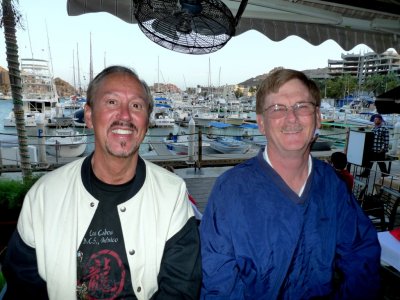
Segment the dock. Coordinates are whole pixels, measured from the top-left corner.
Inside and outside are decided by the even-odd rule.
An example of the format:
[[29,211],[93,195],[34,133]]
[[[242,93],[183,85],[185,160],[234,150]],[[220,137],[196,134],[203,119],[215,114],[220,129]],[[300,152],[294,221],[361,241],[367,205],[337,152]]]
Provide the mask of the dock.
[[170,150],[166,147],[164,143],[149,143],[149,147],[154,150],[157,154],[157,156],[162,157],[170,156],[171,154]]
[[174,173],[183,178],[186,183],[188,191],[193,197],[197,204],[199,211],[203,213],[206,206],[208,198],[215,181],[219,175],[231,168],[231,166],[227,166],[223,167],[208,167],[197,170],[193,168],[180,169],[174,170]]

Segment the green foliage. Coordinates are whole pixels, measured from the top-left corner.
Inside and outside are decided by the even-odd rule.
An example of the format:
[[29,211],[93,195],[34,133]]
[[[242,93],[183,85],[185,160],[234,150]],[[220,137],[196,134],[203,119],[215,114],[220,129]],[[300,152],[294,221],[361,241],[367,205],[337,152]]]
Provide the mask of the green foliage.
[[375,74],[369,77],[365,80],[364,85],[365,89],[372,91],[373,91],[376,96],[382,94],[387,91],[396,87],[400,84],[400,82],[396,75],[393,73],[389,73],[385,75]]
[[9,209],[16,209],[21,208],[24,198],[26,194],[31,187],[40,177],[40,175],[36,176],[33,176],[23,181],[21,180],[4,179],[0,180],[0,206],[5,207]]
[[350,94],[355,95],[359,91],[365,91],[369,93],[373,93],[373,95],[377,96],[399,85],[400,81],[394,73],[383,74],[374,74],[370,76],[366,77],[363,83],[359,85],[356,76],[345,75],[329,79],[324,82],[319,80],[318,85],[321,91],[321,95],[324,95],[325,91],[328,98],[332,98],[339,99],[344,97]]
[[0,274],[0,291],[2,290],[6,282],[3,274],[2,273],[1,271]]
[[235,96],[237,99],[243,96],[243,94],[242,90],[240,90],[239,88],[234,91]]

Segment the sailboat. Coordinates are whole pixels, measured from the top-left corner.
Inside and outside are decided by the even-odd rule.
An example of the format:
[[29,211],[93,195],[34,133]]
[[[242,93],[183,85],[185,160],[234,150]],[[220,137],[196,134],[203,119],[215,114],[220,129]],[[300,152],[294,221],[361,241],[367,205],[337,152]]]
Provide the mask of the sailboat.
[[[56,135],[46,140],[46,149],[49,154],[58,157],[77,157],[83,155],[87,147],[87,135],[79,132],[75,129],[75,126],[80,127],[86,127],[83,118],[83,107],[74,113],[74,126],[71,128],[62,128],[56,129]],[[77,46],[77,57],[78,79],[78,84],[79,88],[78,93],[81,96],[82,92],[80,77],[78,44]],[[90,80],[94,79],[93,78],[92,51],[91,33],[90,36],[90,67],[89,65]],[[77,112],[81,112],[81,118],[78,118]],[[75,80],[75,73],[74,78]]]
[[166,93],[162,92],[159,87],[159,59],[158,62],[158,74],[157,91],[153,92],[154,108],[150,116],[150,127],[173,127],[175,123],[175,120],[172,115],[172,100],[167,97]]

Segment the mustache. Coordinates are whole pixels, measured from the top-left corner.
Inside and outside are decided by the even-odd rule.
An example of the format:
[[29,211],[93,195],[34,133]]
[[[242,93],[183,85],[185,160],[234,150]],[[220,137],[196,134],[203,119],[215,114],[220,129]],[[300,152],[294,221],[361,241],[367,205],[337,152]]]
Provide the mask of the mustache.
[[130,129],[137,130],[137,128],[133,123],[124,121],[115,121],[111,124],[110,128],[117,127],[125,127]]
[[283,127],[281,130],[282,133],[291,132],[298,132],[303,130],[303,126],[294,124],[295,125],[287,126]]

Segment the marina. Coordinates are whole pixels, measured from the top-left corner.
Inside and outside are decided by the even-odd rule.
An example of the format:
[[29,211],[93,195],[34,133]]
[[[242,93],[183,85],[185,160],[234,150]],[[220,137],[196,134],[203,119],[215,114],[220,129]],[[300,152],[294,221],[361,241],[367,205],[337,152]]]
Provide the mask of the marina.
[[[187,117],[190,121],[173,119],[173,105],[166,110],[159,110],[158,117],[150,127],[139,150],[140,155],[145,159],[173,172],[185,181],[188,193],[195,203],[199,214],[204,213],[210,193],[217,178],[232,167],[254,157],[267,143],[265,137],[259,133],[257,125],[254,121],[254,112],[250,111],[249,116],[237,122],[228,122],[228,118],[219,114],[206,118],[204,114],[198,125],[190,113]],[[94,149],[94,141],[93,132],[85,126],[73,126],[74,122],[67,124],[65,120],[76,120],[77,108],[66,108],[61,105],[63,109],[56,126],[49,126],[50,122],[36,122],[36,126],[27,126],[28,147],[33,173],[46,173],[74,160],[89,155]],[[377,169],[371,170],[371,177],[359,179],[360,165],[349,164],[349,169],[355,178],[356,184],[352,190],[362,206],[367,197],[382,197],[386,202],[382,205],[380,218],[363,208],[375,225],[380,239],[384,238],[383,234],[392,228],[400,226],[400,216],[398,212],[400,201],[400,164],[398,158],[398,148],[399,126],[390,126],[390,153],[387,157],[389,175],[384,177]],[[346,150],[349,145],[349,136],[352,131],[364,132],[373,124],[369,119],[358,123],[352,113],[352,118],[323,119],[322,127],[318,132],[317,140],[312,144],[311,156],[328,162],[333,152]],[[15,128],[4,126],[0,133],[0,178],[21,179],[19,151]],[[0,115],[12,109],[12,100],[0,101]],[[382,262],[391,262],[386,253],[391,250],[382,239]],[[390,267],[382,267],[383,272],[391,272],[397,276],[394,269]],[[78,123],[85,124],[82,118]]]
[[[193,186],[197,186],[198,175],[202,178],[210,178],[224,170],[248,159],[256,155],[260,149],[266,145],[265,137],[261,135],[255,122],[255,112],[248,111],[246,121],[236,125],[225,123],[226,118],[218,118],[210,119],[208,123],[195,124],[195,128],[190,128],[190,122],[182,123],[181,119],[175,118],[173,126],[150,127],[141,146],[139,152],[142,157],[159,165],[173,170],[179,175],[186,175],[197,179],[192,182]],[[84,126],[74,126],[63,129],[67,134],[60,138],[60,128],[45,127],[26,127],[33,170],[39,172],[52,170],[77,158],[89,155],[94,150],[94,140],[92,131]],[[339,119],[333,120],[322,119],[322,126],[317,140],[312,147],[312,156],[328,161],[332,152],[345,150],[349,131],[364,128],[370,125],[346,123]],[[15,128],[4,127],[0,128],[1,140],[4,155],[0,161],[2,175],[19,171],[18,151]],[[171,101],[159,96],[158,101],[162,111],[177,116],[174,112],[184,106],[182,101]],[[12,110],[12,100],[0,100],[0,118]],[[397,159],[398,136],[394,135],[393,129],[390,129],[391,133],[390,142],[393,147],[390,153],[392,157]],[[71,150],[61,152],[63,145],[75,148],[79,145],[84,144],[83,150],[72,154]],[[63,117],[75,116],[78,109],[62,109]],[[196,105],[193,111],[188,110],[190,105],[186,105],[184,110],[186,114],[186,120],[192,114],[200,111]],[[210,146],[217,141],[229,142],[224,149]],[[197,197],[202,197],[209,192],[211,184],[205,183],[203,192],[199,192]],[[74,145],[65,141],[72,138],[81,138],[80,142]],[[396,168],[392,170],[393,178],[397,178],[398,174]],[[49,144],[58,139],[60,143]],[[190,142],[194,143],[191,147]]]
[[[315,139],[310,146],[312,157],[331,163],[332,152],[346,152],[348,160],[347,169],[355,178],[355,184],[352,190],[361,207],[374,225],[378,234],[379,248],[372,229],[371,241],[376,244],[375,251],[367,251],[361,246],[360,256],[373,257],[374,268],[364,268],[370,263],[356,264],[359,255],[355,255],[356,249],[340,243],[334,244],[336,237],[354,240],[360,238],[357,234],[345,235],[348,228],[338,227],[333,235],[327,235],[326,241],[331,247],[330,255],[337,254],[334,259],[328,260],[327,255],[319,257],[313,255],[322,246],[323,251],[326,243],[318,243],[317,247],[310,246],[311,255],[302,260],[303,251],[294,252],[293,259],[282,252],[288,237],[299,229],[304,229],[300,237],[304,240],[294,245],[299,249],[315,241],[316,229],[325,228],[320,226],[296,226],[295,218],[279,217],[288,210],[282,209],[271,217],[279,223],[287,219],[293,228],[285,238],[280,239],[273,258],[279,255],[290,264],[286,271],[286,275],[274,276],[276,269],[261,278],[260,285],[253,289],[249,288],[255,280],[248,271],[242,279],[249,274],[250,284],[243,287],[243,293],[257,298],[254,293],[265,287],[276,287],[277,294],[290,295],[290,289],[295,290],[297,281],[290,280],[298,275],[295,267],[298,262],[300,271],[305,270],[304,265],[315,258],[318,266],[323,259],[327,260],[327,268],[313,268],[314,264],[307,271],[311,276],[301,276],[305,282],[310,278],[310,288],[304,294],[315,287],[316,295],[328,294],[319,281],[313,281],[313,278],[330,280],[331,285],[326,284],[326,289],[336,290],[336,287],[344,287],[342,295],[347,291],[354,290],[354,295],[364,293],[366,297],[376,298],[379,291],[379,299],[399,299],[400,267],[400,224],[400,162],[399,158],[400,120],[395,112],[400,113],[400,109],[393,109],[393,105],[397,107],[399,89],[394,93],[385,95],[400,83],[400,57],[397,53],[399,44],[398,39],[400,33],[398,7],[398,2],[389,0],[357,1],[351,0],[345,3],[338,1],[292,1],[288,0],[278,1],[216,1],[225,9],[218,14],[212,1],[205,2],[184,0],[177,2],[155,1],[115,1],[107,0],[88,4],[83,0],[68,0],[67,6],[59,7],[52,3],[37,3],[33,6],[27,2],[21,5],[35,18],[30,20],[31,29],[26,15],[23,21],[18,12],[7,15],[11,10],[9,1],[4,2],[4,35],[6,47],[6,56],[9,70],[1,70],[0,79],[10,79],[2,82],[2,95],[23,101],[24,108],[18,102],[13,106],[11,100],[0,101],[0,166],[0,180],[6,178],[21,178],[21,158],[29,158],[33,173],[40,174],[54,170],[76,159],[82,159],[94,151],[94,132],[86,126],[83,113],[87,87],[101,67],[99,62],[103,59],[104,69],[119,60],[140,71],[142,77],[149,85],[155,100],[155,108],[149,119],[149,128],[139,150],[140,156],[174,173],[185,181],[190,200],[194,199],[200,212],[204,213],[209,195],[216,180],[222,173],[254,156],[270,143],[268,150],[272,150],[272,140],[268,134],[268,140],[258,131],[255,112],[255,95],[268,72],[279,66],[285,66],[304,72],[306,76],[314,80],[321,92],[326,91],[321,108],[323,126],[314,132],[309,131],[309,137],[315,134]],[[217,236],[207,241],[202,235],[203,277],[202,291],[207,290],[207,275],[213,273],[221,276],[226,285],[211,285],[210,294],[217,295],[219,288],[229,287],[229,283],[226,279],[232,269],[225,263],[226,272],[215,263],[210,263],[212,271],[207,271],[206,262],[213,262],[206,257],[204,249],[211,248],[216,252],[220,249],[226,250],[227,246],[221,242],[221,247],[217,243],[223,231],[222,220],[227,220],[237,226],[231,232],[245,233],[243,241],[250,236],[247,231],[249,222],[241,224],[233,214],[234,223],[224,215],[220,218],[215,215]],[[58,243],[59,232],[64,233],[64,229],[72,228],[68,222],[72,218],[63,218],[61,213],[57,213],[57,209],[63,210],[66,206],[57,205],[58,201],[45,202],[55,205],[55,209],[50,209],[51,214],[43,213],[47,217],[35,219],[36,213],[26,214],[33,225],[34,239],[24,237],[23,241],[33,241],[32,245],[40,255],[40,242],[44,231],[39,229],[42,219],[46,221],[42,224],[49,225],[53,216],[56,225],[50,226],[43,240],[45,246],[55,245],[51,250],[66,241],[65,239]],[[44,258],[46,266],[50,266],[45,275],[39,274],[47,282],[50,298],[60,294],[57,289],[58,284],[63,287],[77,284],[78,288],[70,291],[85,296],[95,290],[99,293],[105,291],[100,284],[111,277],[101,278],[94,277],[89,282],[96,282],[88,288],[79,278],[87,276],[78,272],[77,278],[66,275],[65,280],[54,275],[58,269],[54,267],[51,251],[45,251],[46,255],[38,258]],[[371,137],[374,117],[378,112],[384,115],[385,125],[390,131],[390,141],[389,152],[373,159],[382,160],[387,165],[387,169],[382,167],[382,161],[375,163],[373,169],[369,163],[373,158],[369,155],[374,151],[386,152],[387,135],[385,131],[385,150],[376,149],[376,138],[373,147],[367,142],[366,133]],[[271,195],[263,193],[256,197],[254,191],[266,183],[263,177],[251,191],[248,180],[256,181],[242,173],[235,182],[244,186],[238,193],[244,192],[250,208],[256,210],[253,215],[248,215],[251,221],[254,215],[259,216],[261,220],[270,220],[266,213],[271,211],[271,205],[264,210],[258,204],[264,200],[274,199]],[[57,50],[54,54],[54,72],[50,44],[49,33],[47,32],[48,51],[44,50],[43,39],[44,30],[36,27],[48,10],[51,14],[50,23],[52,43]],[[131,294],[130,285],[137,297],[148,298],[153,290],[148,288],[148,281],[146,277],[138,286],[138,280],[123,281],[124,291],[128,289]],[[147,257],[152,254],[142,251],[137,242],[133,243],[134,249],[130,247],[130,242],[126,240],[125,245],[129,246],[129,268],[136,267],[137,262],[141,263],[143,254]],[[42,94],[29,96],[25,89],[30,81],[36,87],[47,85],[57,95],[49,97]],[[8,297],[14,288],[13,278],[9,278],[5,263],[3,273],[0,277],[0,299],[2,299],[8,283]],[[216,55],[208,55],[208,83],[204,84],[206,75],[205,68],[205,61],[192,58],[188,60],[189,54],[202,55],[218,51],[225,46],[223,51]],[[96,176],[105,182],[122,182],[114,180],[119,176],[110,176],[113,168],[104,168],[104,173],[97,173],[101,168],[95,169]],[[329,196],[319,190],[330,183],[313,181],[313,189],[317,190],[317,200],[327,200]],[[218,200],[225,197],[218,197],[216,202],[225,213],[236,201],[230,196],[235,190],[233,186],[231,191],[227,191],[227,201],[223,207]],[[278,107],[297,116],[301,116],[303,112],[295,110],[300,106],[288,106],[294,103],[278,103]],[[113,135],[118,136],[121,147],[131,131],[117,128],[113,130]],[[155,50],[136,35],[140,31],[152,42],[168,50],[165,54],[159,48]],[[86,252],[78,251],[78,271],[88,266]],[[158,78],[154,79],[154,56],[163,56],[162,73],[158,62]],[[326,213],[330,206],[344,203],[326,201],[328,205],[317,211],[317,215],[322,212],[322,219],[317,219],[326,223]],[[18,31],[18,46],[15,34],[17,22],[11,22],[15,17],[21,22],[22,27],[29,37],[29,44],[24,33]],[[339,215],[333,211],[332,217],[328,216],[328,220],[350,219],[349,228],[353,218],[348,218],[348,212]],[[271,240],[275,238],[279,227],[276,222],[267,227],[272,230],[266,236]],[[375,108],[379,96],[387,100],[388,111]],[[42,190],[48,193],[50,199],[61,200],[57,188],[50,194],[48,184]],[[26,289],[17,288],[15,292],[26,293],[25,297],[10,297],[14,298],[29,298],[31,285],[24,283]],[[167,208],[150,221],[159,221],[159,217],[174,221],[176,218],[167,217]],[[282,278],[282,285],[265,285],[270,276],[272,280]],[[35,78],[39,70],[48,68],[53,74]],[[379,201],[379,206],[368,209],[367,204],[370,199]],[[15,257],[17,261],[24,256],[13,256],[12,242],[6,257]],[[118,174],[127,180],[131,179],[129,170]],[[256,262],[249,268],[263,266],[265,262],[261,254],[260,264]],[[347,267],[345,263],[336,263],[337,259],[354,263],[351,268]],[[366,276],[358,276],[358,268],[363,265]],[[74,60],[70,61],[70,47],[76,44],[76,48],[72,54]],[[181,253],[184,264],[189,265],[190,259]],[[256,245],[259,245],[259,235],[252,233]],[[239,239],[238,247],[234,247],[235,252],[244,254],[239,249],[242,245]],[[20,79],[22,84],[23,99],[19,99]],[[319,61],[325,56],[328,62],[324,67]],[[246,211],[242,206],[236,211],[244,216]],[[13,73],[13,67],[18,68],[17,60],[22,72]],[[34,67],[42,62],[49,62],[49,66]],[[362,176],[366,166],[371,169],[368,175]],[[368,223],[364,219],[361,223],[352,222],[358,227]],[[144,125],[146,117],[142,115],[141,122],[133,125]],[[262,131],[270,132],[274,128],[267,125]],[[75,252],[69,251],[72,261],[76,261]],[[94,160],[94,166],[100,166],[105,162]],[[78,44],[83,60],[80,67]],[[92,12],[107,12],[107,17],[114,18],[106,20],[102,13]],[[106,274],[127,275],[123,271]],[[92,54],[92,32],[95,39],[93,44],[95,50]],[[157,186],[163,188],[161,180],[156,180]],[[155,248],[143,243],[145,250]],[[30,33],[39,32],[31,41]],[[2,209],[4,215],[10,214],[9,209]],[[70,267],[72,275],[74,264],[63,264]],[[127,37],[121,47],[120,37]],[[186,54],[181,56],[176,56],[171,51]],[[356,145],[363,136],[363,146]],[[313,232],[310,239],[307,234],[309,228]],[[26,128],[21,127],[23,114]],[[338,53],[344,49],[348,54],[342,53],[339,59]],[[58,237],[50,244],[52,234]],[[27,190],[22,190],[20,203]],[[147,259],[142,269],[148,270]],[[73,210],[81,217],[81,209]],[[258,230],[262,228],[257,222],[254,227]],[[124,126],[121,121],[119,125],[115,123],[109,126]],[[202,228],[208,228],[204,218]],[[268,38],[267,44],[261,41],[264,37]],[[378,256],[380,254],[380,267],[378,272]],[[340,283],[349,279],[350,285]],[[31,66],[35,68],[32,73],[27,69]],[[11,190],[7,185],[3,190],[7,192]],[[285,132],[290,130],[280,127],[276,127]],[[85,187],[96,198],[94,191]],[[335,271],[334,278],[330,275],[329,271]],[[160,290],[165,285],[155,284]],[[353,156],[362,156],[361,162]],[[257,107],[258,111],[263,111],[265,107]],[[396,236],[391,230],[397,227]],[[68,184],[64,190],[71,192]],[[165,199],[169,198],[164,193],[160,193]],[[277,162],[274,170],[280,170]],[[233,176],[224,179],[231,182]],[[10,222],[2,217],[2,223]],[[238,255],[247,259],[250,255]],[[160,274],[165,266],[161,263]],[[296,174],[298,170],[294,169],[291,175]],[[27,184],[27,179],[18,183]],[[243,260],[238,260],[240,269]],[[291,41],[293,37],[302,41]],[[216,66],[220,68],[216,77]],[[92,122],[100,127],[99,121]],[[264,252],[252,251],[257,255]],[[90,28],[90,42],[87,36]],[[366,236],[362,230],[361,239]],[[173,228],[164,226],[162,230]],[[303,40],[310,45],[301,44]],[[29,231],[20,231],[22,237],[25,232]],[[338,268],[344,275],[337,273]],[[81,221],[72,223],[81,225]],[[37,227],[39,236],[35,236]],[[159,242],[159,238],[150,240]],[[71,239],[76,243],[80,239]],[[152,196],[146,192],[145,197]],[[239,194],[238,201],[243,200]],[[211,58],[214,65],[211,69]],[[81,100],[73,99],[74,95]],[[139,273],[132,272],[134,277]],[[59,289],[63,292],[70,289]],[[122,28],[117,22],[124,24]],[[115,198],[121,196],[114,193]],[[228,234],[227,240],[233,236]],[[350,202],[359,209],[357,204]],[[157,95],[157,90],[163,93]],[[113,271],[115,265],[110,265]],[[268,59],[264,60],[267,52]],[[40,45],[38,51],[36,43]],[[300,130],[301,123],[296,130]],[[198,253],[191,250],[191,254]],[[101,222],[106,225],[103,218]],[[73,68],[73,76],[70,74]],[[70,82],[73,78],[73,86]],[[89,23],[94,26],[88,27]],[[123,226],[128,223],[122,222]],[[162,263],[166,261],[163,257]]]
[[[163,166],[168,165],[175,168],[183,168],[189,166],[195,166],[199,168],[214,165],[220,166],[236,164],[252,156],[265,146],[267,141],[263,135],[261,135],[255,122],[255,112],[248,106],[245,111],[238,101],[228,100],[225,109],[221,109],[221,99],[216,99],[219,107],[213,107],[213,99],[186,97],[156,93],[154,97],[156,104],[152,118],[164,119],[166,115],[168,119],[168,125],[150,126],[139,151],[142,156]],[[40,130],[36,127],[27,127],[28,145],[37,148],[37,161],[33,159],[33,168],[38,169],[46,168],[53,169],[77,157],[85,156],[93,151],[94,144],[92,131],[84,126],[82,109],[65,108],[65,103],[70,104],[71,99],[64,99],[58,104],[62,108],[59,125],[49,127],[49,122]],[[332,121],[324,119],[317,142],[315,142],[312,149],[315,154],[324,158],[332,151],[344,151],[348,130],[369,126],[368,124],[360,124],[346,123],[339,118]],[[0,100],[0,117],[7,115],[12,109],[12,100]],[[55,151],[56,147],[61,150],[63,144],[76,148],[84,143],[83,151],[68,154],[64,151]],[[18,161],[10,164],[2,160],[2,172],[18,169]],[[230,116],[237,115],[241,111],[242,121],[236,124],[225,123]],[[16,134],[17,129],[3,126],[0,134],[12,136]],[[193,120],[196,126],[191,132],[189,128],[189,120]],[[60,137],[60,129],[66,127],[67,133]],[[190,154],[189,141],[193,141],[194,148]],[[190,111],[190,104],[194,102],[198,103]],[[325,113],[332,107],[324,105]],[[65,122],[72,119],[73,123],[69,126]],[[179,112],[186,112],[183,118]],[[248,99],[244,99],[245,103],[250,103]],[[66,142],[72,138],[75,142]],[[45,153],[38,153],[44,149],[46,149]],[[52,140],[55,146],[50,146]],[[204,118],[199,119],[200,114]],[[226,111],[223,115],[221,111]],[[217,112],[213,112],[216,108]]]

